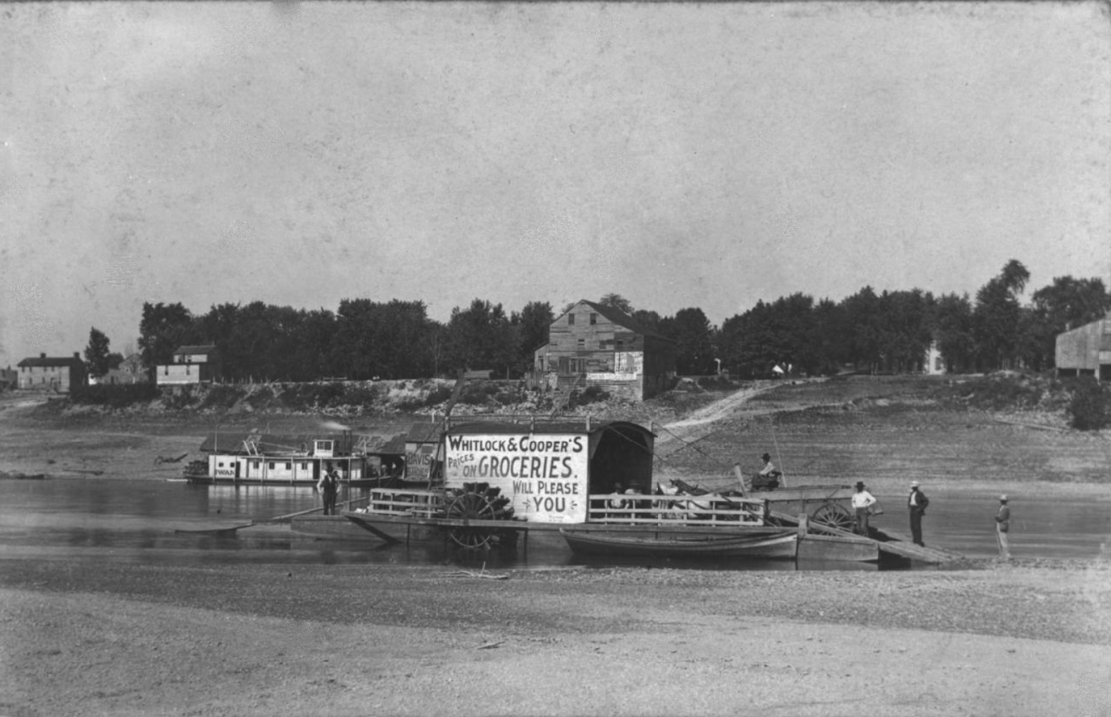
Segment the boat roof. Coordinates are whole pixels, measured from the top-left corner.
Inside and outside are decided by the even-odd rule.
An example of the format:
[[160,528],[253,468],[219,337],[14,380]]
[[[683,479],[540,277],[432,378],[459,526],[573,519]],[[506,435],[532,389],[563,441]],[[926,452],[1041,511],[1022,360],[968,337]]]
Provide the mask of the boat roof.
[[261,454],[289,454],[304,450],[310,450],[315,440],[331,440],[341,444],[346,437],[341,434],[284,434],[232,433],[221,432],[207,435],[199,449],[204,452],[246,453],[244,442],[252,438],[257,438],[257,452]]

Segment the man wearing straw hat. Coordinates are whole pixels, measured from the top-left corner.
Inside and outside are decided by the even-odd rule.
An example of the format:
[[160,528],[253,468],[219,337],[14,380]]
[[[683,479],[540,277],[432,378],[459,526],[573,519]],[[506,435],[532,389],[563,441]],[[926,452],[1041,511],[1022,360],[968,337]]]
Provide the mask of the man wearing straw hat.
[[1010,514],[1007,495],[1004,494],[999,497],[1000,506],[995,517],[996,525],[997,544],[999,551],[999,558],[1003,560],[1010,560],[1009,543],[1008,538]]

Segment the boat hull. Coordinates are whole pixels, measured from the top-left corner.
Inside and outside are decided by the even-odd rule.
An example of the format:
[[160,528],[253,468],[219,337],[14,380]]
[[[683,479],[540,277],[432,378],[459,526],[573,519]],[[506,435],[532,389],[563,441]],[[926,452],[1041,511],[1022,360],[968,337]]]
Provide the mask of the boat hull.
[[795,531],[780,531],[762,534],[722,536],[658,535],[654,537],[634,536],[593,531],[560,530],[570,549],[576,554],[636,557],[728,560],[748,558],[755,559],[795,559],[799,537]]
[[798,560],[825,562],[831,561],[848,562],[878,562],[880,557],[879,543],[876,541],[861,537],[854,537],[828,536],[811,533],[806,535],[800,540],[798,548]]

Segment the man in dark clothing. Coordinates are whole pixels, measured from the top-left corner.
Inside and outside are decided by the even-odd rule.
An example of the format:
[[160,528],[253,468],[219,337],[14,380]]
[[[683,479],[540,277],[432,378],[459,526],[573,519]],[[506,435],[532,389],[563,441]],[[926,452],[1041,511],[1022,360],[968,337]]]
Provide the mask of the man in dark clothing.
[[317,485],[318,490],[322,493],[323,501],[323,515],[336,515],[336,502],[339,482],[339,478],[331,464],[328,464]]
[[911,489],[908,499],[908,507],[912,537],[913,543],[925,548],[922,536],[922,532],[921,521],[929,502],[928,498],[919,489],[919,484],[916,480],[911,483]]

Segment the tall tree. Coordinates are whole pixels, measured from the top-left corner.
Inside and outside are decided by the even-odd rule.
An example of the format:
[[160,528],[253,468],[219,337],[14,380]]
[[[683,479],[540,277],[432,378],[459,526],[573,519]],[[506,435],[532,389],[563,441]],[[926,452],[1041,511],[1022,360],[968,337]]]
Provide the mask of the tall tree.
[[99,378],[107,374],[110,368],[109,339],[105,334],[92,326],[89,336],[89,340],[84,352],[86,369],[91,377]]
[[505,375],[511,369],[515,352],[510,322],[501,305],[476,298],[467,309],[453,308],[446,330],[447,363],[451,369],[492,369],[499,375]]
[[851,362],[859,369],[866,369],[870,372],[875,372],[881,368],[883,360],[883,324],[880,300],[871,286],[865,286],[855,294],[845,299],[842,303],[847,323],[852,327],[850,352]]
[[614,308],[629,316],[633,314],[634,309],[630,301],[619,294],[613,293],[607,293],[599,299],[598,303],[602,305]]
[[714,330],[701,308],[692,307],[679,310],[671,321],[672,327],[670,335],[677,343],[676,369],[678,373],[688,375],[701,375],[714,373],[716,368],[713,340]]
[[526,304],[519,314],[514,314],[511,318],[511,322],[515,325],[517,333],[516,342],[518,347],[516,365],[517,371],[523,373],[531,369],[533,362],[533,355],[536,350],[549,342],[549,329],[554,318],[551,303],[534,301]]
[[173,352],[179,347],[196,341],[199,333],[194,327],[192,314],[181,303],[165,304],[144,302],[140,327],[139,347],[143,366],[153,379],[156,366],[172,363]]
[[739,316],[732,317],[724,323],[721,331],[723,346],[728,346],[730,353],[722,358],[739,377],[767,377],[776,366],[809,373],[818,371],[821,361],[815,341],[817,334],[814,322],[812,297],[799,293],[786,297],[782,297],[770,304],[760,301],[750,310]]
[[932,314],[932,331],[948,373],[957,373],[973,370],[975,357],[975,347],[972,324],[972,305],[967,295],[954,294],[941,295],[936,301]]
[[639,309],[630,314],[631,318],[641,327],[647,330],[666,335],[661,328],[664,322],[663,318],[655,311],[649,310]]
[[898,372],[916,372],[922,369],[926,353],[932,338],[930,327],[931,310],[934,300],[931,294],[915,289],[908,291],[884,292],[879,299],[879,321],[880,349],[886,370]]
[[980,366],[987,369],[1009,368],[1013,366],[1018,354],[1018,343],[1022,325],[1022,309],[1019,298],[1029,278],[1029,273],[1022,263],[1011,259],[1003,268],[999,275],[992,279],[977,292],[973,318],[973,331]]
[[845,313],[841,306],[827,298],[819,301],[813,308],[811,321],[815,332],[813,343],[815,364],[813,370],[821,374],[835,374],[841,371],[842,367],[851,360],[851,327],[845,317]]

